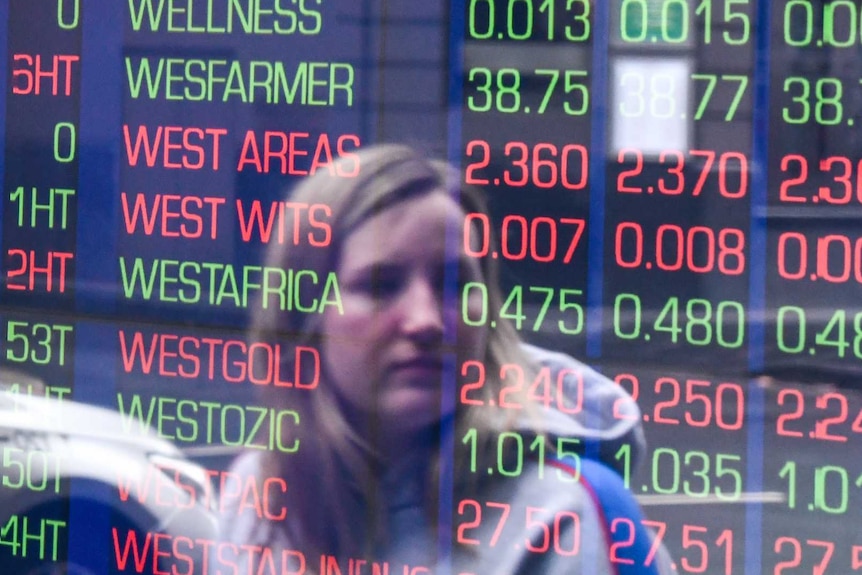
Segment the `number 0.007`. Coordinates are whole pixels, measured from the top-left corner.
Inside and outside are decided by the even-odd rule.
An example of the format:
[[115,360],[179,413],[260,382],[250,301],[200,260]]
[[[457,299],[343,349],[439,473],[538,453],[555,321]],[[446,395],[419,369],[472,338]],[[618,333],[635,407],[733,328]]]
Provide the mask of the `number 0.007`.
[[[680,321],[680,300],[676,297],[670,297],[662,308],[652,326],[652,333],[667,333],[672,343],[680,342],[680,336],[684,333],[683,343],[698,346],[712,345],[714,339],[720,347],[734,349],[742,346],[744,339],[745,316],[743,304],[733,301],[720,301],[713,312],[713,303],[708,300],[695,298],[685,302],[684,318]],[[648,340],[651,334],[642,332],[643,314],[640,297],[635,294],[623,293],[617,295],[614,302],[613,325],[616,337],[628,340],[641,339]]]
[[[585,229],[585,220],[572,218],[553,218],[542,216],[536,217],[529,221],[521,215],[508,215],[503,218],[502,228],[501,254],[504,259],[518,261],[526,259],[529,253],[530,259],[537,262],[551,262],[557,259],[558,249],[558,227],[571,235],[571,239],[563,239],[568,246],[562,258],[562,263],[570,263]],[[482,213],[468,213],[465,218],[463,241],[464,252],[468,257],[483,258],[490,254],[493,259],[499,257],[497,252],[490,252],[491,239],[491,225],[489,217]]]

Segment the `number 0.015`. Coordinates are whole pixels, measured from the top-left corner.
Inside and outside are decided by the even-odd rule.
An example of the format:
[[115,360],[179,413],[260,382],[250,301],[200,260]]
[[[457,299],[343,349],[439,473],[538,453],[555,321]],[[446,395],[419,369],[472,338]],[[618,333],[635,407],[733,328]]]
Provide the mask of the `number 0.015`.
[[[721,41],[731,46],[747,44],[750,38],[751,28],[749,0],[700,0],[692,14],[690,10],[691,0],[622,0],[620,7],[620,36],[623,41],[631,43],[658,42],[677,44],[695,40],[692,35],[702,30],[704,44],[713,43],[713,29],[724,29],[721,35]],[[652,31],[651,26],[654,18],[658,20],[656,29]],[[717,23],[713,22],[713,13],[720,14]],[[723,5],[723,12],[714,7],[713,3]]]

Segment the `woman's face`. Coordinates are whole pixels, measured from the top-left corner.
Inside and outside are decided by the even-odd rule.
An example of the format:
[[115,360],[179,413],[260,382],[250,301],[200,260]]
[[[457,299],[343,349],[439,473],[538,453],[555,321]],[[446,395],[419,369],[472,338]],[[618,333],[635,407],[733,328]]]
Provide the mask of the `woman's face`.
[[[440,393],[444,353],[444,327],[458,325],[458,357],[482,357],[486,338],[485,330],[460,325],[460,299],[443,306],[444,267],[457,263],[461,281],[483,281],[478,261],[446,250],[446,236],[461,238],[464,214],[460,207],[440,189],[415,198],[402,201],[365,221],[345,240],[336,271],[341,290],[343,315],[329,307],[323,317],[323,352],[327,385],[333,385],[349,409],[357,409],[357,415],[370,417],[381,431],[407,432],[420,430],[440,421]],[[482,301],[476,298],[467,303],[473,318],[479,316]]]

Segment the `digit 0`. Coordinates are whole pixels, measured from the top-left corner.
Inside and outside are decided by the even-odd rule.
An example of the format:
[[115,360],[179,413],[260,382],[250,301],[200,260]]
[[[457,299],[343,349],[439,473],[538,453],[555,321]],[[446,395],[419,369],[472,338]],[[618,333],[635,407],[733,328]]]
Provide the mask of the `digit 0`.
[[79,23],[80,9],[80,0],[57,0],[57,23],[60,28],[66,30],[71,30],[77,28]]
[[76,153],[76,128],[74,124],[66,122],[61,122],[55,125],[53,141],[54,159],[59,163],[70,163],[75,159]]

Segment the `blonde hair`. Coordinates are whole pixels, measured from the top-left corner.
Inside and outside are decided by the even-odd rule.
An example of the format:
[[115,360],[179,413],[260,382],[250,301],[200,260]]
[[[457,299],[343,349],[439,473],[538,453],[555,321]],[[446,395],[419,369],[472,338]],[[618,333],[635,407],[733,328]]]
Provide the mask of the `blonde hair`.
[[[287,406],[300,414],[300,449],[294,454],[266,453],[265,472],[284,477],[288,483],[287,503],[288,519],[272,528],[285,530],[291,545],[307,553],[356,556],[372,554],[374,548],[390,540],[377,501],[381,500],[379,477],[380,456],[373,445],[352,428],[326,381],[325,369],[319,387],[313,390],[265,390],[268,403]],[[398,203],[430,193],[447,193],[467,213],[487,213],[485,203],[478,189],[462,186],[459,173],[443,163],[429,160],[399,144],[367,147],[341,162],[359,162],[358,176],[351,178],[336,177],[335,172],[321,171],[301,182],[289,196],[291,202],[326,205],[330,210],[331,244],[323,249],[301,241],[299,245],[271,244],[266,257],[268,266],[314,271],[320,279],[337,269],[342,248],[352,232],[369,218]],[[293,312],[275,313],[276,305],[256,306],[249,337],[256,340],[277,337],[296,345],[317,346],[320,342],[322,315]],[[483,361],[488,378],[481,390],[487,400],[497,395],[502,384],[496,376],[504,363],[518,362],[526,364],[515,329],[505,321],[499,321],[496,329],[489,331]],[[511,410],[504,416],[485,407],[457,405],[455,426],[456,439],[470,428],[478,429],[481,453],[496,443],[497,434],[514,425]],[[429,525],[435,525],[441,467],[464,468],[458,454],[453,461],[442,461],[435,449],[425,486],[425,510]],[[481,272],[488,289],[489,312],[498,311],[502,304],[496,261],[491,258],[480,259]],[[455,478],[455,492],[461,494],[478,488],[478,480]],[[305,238],[314,232],[307,221],[299,220],[299,238]],[[366,517],[371,525],[362,525],[358,517]],[[298,232],[291,227],[286,237]]]

